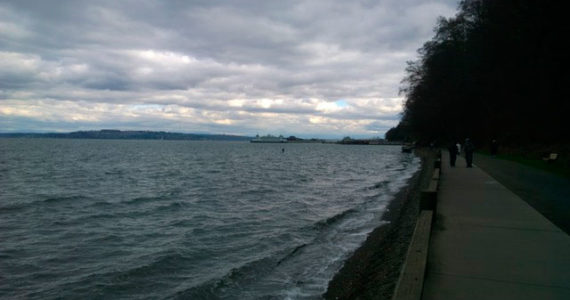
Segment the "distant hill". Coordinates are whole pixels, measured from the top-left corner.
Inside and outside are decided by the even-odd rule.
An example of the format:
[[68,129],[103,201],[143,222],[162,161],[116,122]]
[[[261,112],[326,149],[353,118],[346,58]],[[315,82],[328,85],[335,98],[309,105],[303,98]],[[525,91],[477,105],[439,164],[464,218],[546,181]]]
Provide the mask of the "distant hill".
[[74,139],[122,139],[159,140],[192,140],[215,141],[248,141],[252,137],[228,135],[208,134],[194,134],[178,133],[159,131],[132,131],[110,130],[100,130],[98,131],[79,131],[67,133],[0,133],[0,137],[19,138],[51,138]]

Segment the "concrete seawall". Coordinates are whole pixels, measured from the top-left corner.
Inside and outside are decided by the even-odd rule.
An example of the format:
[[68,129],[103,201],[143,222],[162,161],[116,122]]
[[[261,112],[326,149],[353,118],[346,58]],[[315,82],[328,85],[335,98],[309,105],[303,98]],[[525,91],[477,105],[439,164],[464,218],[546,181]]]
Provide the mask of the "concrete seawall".
[[423,288],[424,278],[426,271],[430,238],[433,220],[436,213],[439,183],[441,175],[441,151],[434,162],[434,167],[431,179],[427,188],[421,191],[420,204],[420,212],[416,223],[415,228],[407,253],[393,296],[392,300],[416,300],[421,299]]

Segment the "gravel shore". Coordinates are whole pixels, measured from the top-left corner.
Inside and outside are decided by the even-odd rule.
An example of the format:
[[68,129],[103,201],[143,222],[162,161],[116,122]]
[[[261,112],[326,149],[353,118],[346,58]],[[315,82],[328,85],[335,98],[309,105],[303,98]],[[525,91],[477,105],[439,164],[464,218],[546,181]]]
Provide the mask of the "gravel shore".
[[391,299],[394,288],[398,279],[399,275],[415,225],[419,210],[419,203],[420,191],[428,185],[433,171],[434,152],[427,149],[419,149],[414,152],[422,159],[422,168],[409,181],[407,186],[400,191],[389,205],[387,210],[382,217],[388,224],[376,228],[368,237],[361,247],[356,250],[330,282],[327,290],[323,297],[327,299]]

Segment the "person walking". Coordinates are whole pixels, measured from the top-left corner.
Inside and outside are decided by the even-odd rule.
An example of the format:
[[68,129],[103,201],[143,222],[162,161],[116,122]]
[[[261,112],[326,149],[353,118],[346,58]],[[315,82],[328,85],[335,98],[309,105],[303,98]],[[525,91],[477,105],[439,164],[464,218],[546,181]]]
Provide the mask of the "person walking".
[[458,149],[455,142],[451,142],[453,143],[449,144],[448,148],[450,160],[450,165],[451,167],[455,167],[456,160],[458,152]]
[[463,146],[463,150],[465,154],[466,164],[467,162],[467,167],[470,168],[472,167],[473,157],[474,146],[469,138],[467,138]]

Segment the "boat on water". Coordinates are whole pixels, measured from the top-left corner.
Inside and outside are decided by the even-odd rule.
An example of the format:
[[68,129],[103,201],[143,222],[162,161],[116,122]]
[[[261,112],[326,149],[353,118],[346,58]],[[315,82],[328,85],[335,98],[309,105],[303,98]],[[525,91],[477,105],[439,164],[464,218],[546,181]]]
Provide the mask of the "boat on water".
[[282,136],[274,136],[270,135],[264,136],[255,135],[257,136],[249,141],[252,143],[287,143],[287,139]]

